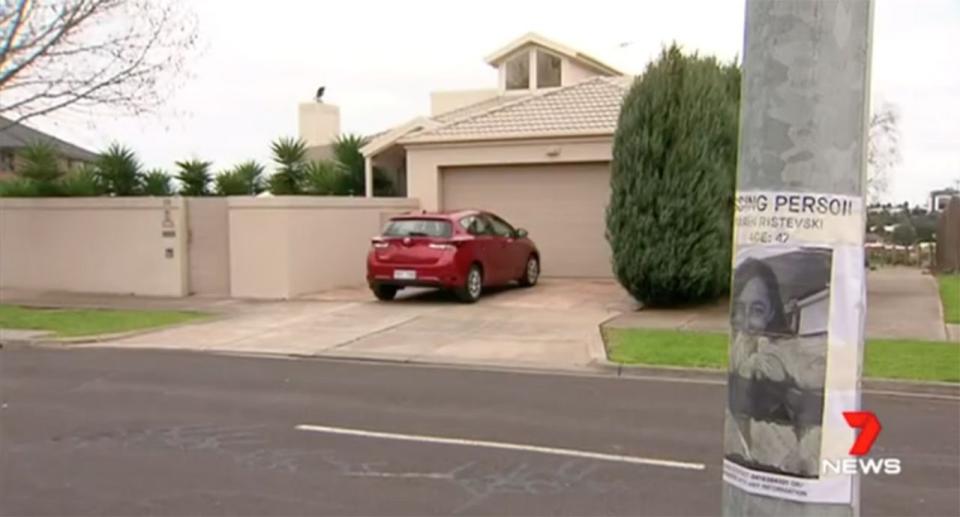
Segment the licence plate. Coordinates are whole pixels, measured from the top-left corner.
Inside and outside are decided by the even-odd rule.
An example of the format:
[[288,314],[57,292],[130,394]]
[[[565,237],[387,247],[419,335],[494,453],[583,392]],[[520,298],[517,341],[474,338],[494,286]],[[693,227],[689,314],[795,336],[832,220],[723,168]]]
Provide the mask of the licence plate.
[[394,270],[393,278],[399,280],[414,280],[418,277],[415,270]]

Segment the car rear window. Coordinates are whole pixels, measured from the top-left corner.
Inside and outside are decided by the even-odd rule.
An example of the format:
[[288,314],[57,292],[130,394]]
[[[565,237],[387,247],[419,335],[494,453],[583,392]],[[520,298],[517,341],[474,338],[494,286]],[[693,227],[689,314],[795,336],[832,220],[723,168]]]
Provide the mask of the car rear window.
[[384,236],[393,237],[429,237],[448,238],[452,236],[452,226],[449,221],[434,219],[401,219],[390,221],[384,231]]

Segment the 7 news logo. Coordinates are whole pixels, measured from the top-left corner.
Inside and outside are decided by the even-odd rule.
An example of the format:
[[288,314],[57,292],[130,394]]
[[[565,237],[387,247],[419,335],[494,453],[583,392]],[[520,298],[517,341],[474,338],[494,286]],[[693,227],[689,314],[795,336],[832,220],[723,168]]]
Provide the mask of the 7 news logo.
[[848,453],[855,458],[847,458],[836,460],[822,459],[821,474],[827,473],[848,475],[863,474],[874,474],[899,475],[902,471],[900,458],[865,458],[883,428],[874,413],[866,411],[843,412],[843,415],[849,426],[861,430]]

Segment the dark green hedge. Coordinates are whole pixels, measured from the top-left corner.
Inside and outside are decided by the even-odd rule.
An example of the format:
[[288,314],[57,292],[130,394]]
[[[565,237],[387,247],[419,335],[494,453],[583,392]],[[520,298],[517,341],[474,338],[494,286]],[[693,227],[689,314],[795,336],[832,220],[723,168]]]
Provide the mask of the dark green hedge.
[[675,45],[664,51],[634,83],[623,104],[615,137],[611,180],[612,194],[607,213],[607,237],[612,248],[615,274],[622,285],[639,301],[647,305],[666,306],[700,302],[716,298],[729,287],[732,215],[738,135],[739,69],[735,64],[722,64],[714,59],[685,54]]

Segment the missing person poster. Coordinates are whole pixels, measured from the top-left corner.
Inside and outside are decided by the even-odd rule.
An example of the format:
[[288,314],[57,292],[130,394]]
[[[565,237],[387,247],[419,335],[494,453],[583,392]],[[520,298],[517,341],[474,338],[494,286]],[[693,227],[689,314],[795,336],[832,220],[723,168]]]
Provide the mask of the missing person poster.
[[859,409],[859,369],[862,338],[865,264],[863,246],[863,203],[858,197],[810,193],[752,191],[738,193],[736,201],[734,269],[731,294],[731,332],[727,406],[724,435],[724,481],[751,493],[803,502],[850,503],[854,491],[853,477],[823,470],[823,462],[846,458],[855,436],[841,414]]

